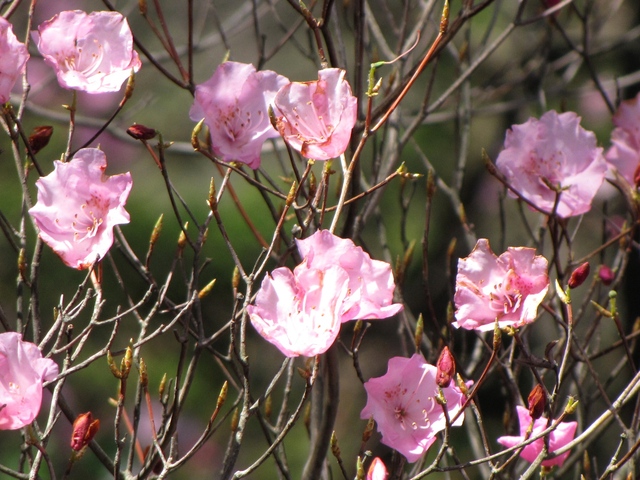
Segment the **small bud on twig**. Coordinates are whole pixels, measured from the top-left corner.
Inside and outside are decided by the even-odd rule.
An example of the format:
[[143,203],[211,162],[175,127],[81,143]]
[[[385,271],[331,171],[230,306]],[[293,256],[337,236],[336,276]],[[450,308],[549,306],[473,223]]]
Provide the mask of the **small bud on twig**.
[[37,154],[41,150],[48,144],[53,132],[53,126],[38,126],[33,129],[28,139],[28,143],[31,150],[33,154]]
[[87,446],[90,441],[94,438],[99,429],[100,423],[99,419],[94,420],[90,411],[82,414],[78,415],[73,424],[71,440],[70,444],[72,449],[77,452],[79,452]]
[[528,402],[529,414],[534,420],[540,418],[543,414],[546,407],[546,395],[543,387],[539,384],[537,384],[530,393],[528,397]]
[[579,287],[587,279],[590,272],[590,265],[587,261],[576,268],[572,273],[568,282],[569,288],[573,289]]
[[134,124],[126,130],[127,134],[133,138],[139,140],[148,140],[152,139],[157,135],[157,131],[155,129],[147,127],[143,125],[139,124]]
[[608,266],[603,264],[599,267],[598,271],[598,275],[601,281],[605,286],[609,286],[613,282],[615,278],[615,274],[613,270]]
[[437,367],[436,382],[439,387],[444,388],[448,387],[456,372],[455,359],[446,345],[441,352],[437,362]]

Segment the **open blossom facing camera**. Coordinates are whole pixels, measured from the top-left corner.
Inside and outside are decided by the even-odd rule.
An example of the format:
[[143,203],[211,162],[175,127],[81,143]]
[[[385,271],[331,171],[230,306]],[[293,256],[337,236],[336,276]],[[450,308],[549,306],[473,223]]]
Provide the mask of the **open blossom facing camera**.
[[133,48],[133,37],[126,19],[120,13],[107,11],[87,13],[77,10],[62,12],[41,24],[33,35],[38,48],[47,63],[55,69],[59,84],[64,88],[78,90],[93,94],[118,91],[133,71],[137,73],[142,63]]
[[18,78],[24,71],[25,66],[29,56],[26,46],[22,43],[18,41],[13,31],[11,23],[0,16],[0,103],[6,103],[9,99],[11,91]]
[[31,423],[35,418],[40,410],[42,398],[42,383],[54,379],[58,374],[58,366],[53,360],[42,358],[42,354],[35,344],[22,341],[22,337],[18,332],[0,333],[0,430],[13,430],[21,428]]
[[190,111],[190,118],[195,121],[200,121],[203,117],[210,130],[213,152],[223,160],[228,162],[235,161],[241,162],[256,170],[260,165],[260,156],[262,145],[267,139],[278,137],[278,133],[272,126],[269,118],[268,109],[274,98],[278,89],[287,84],[288,79],[269,70],[257,72],[253,65],[228,61],[219,65],[211,78],[196,87],[194,103]]
[[131,174],[127,173],[108,177],[103,174],[107,165],[105,153],[98,149],[87,148],[79,150],[69,162],[65,163],[58,161],[54,161],[55,171],[35,182],[38,189],[38,202],[29,211],[39,230],[39,235],[61,258],[69,266],[79,269],[88,268],[97,260],[104,257],[113,243],[113,227],[119,224],[129,223],[129,216],[124,207],[132,186]]
[[351,137],[351,133],[357,118],[357,99],[353,96],[350,85],[345,78],[345,70],[330,68],[318,71],[318,80],[309,82],[292,82],[280,89],[275,98],[277,129],[288,144],[307,158],[317,160],[326,160],[338,157],[345,152]]
[[[555,212],[562,218],[580,215],[590,210],[593,199],[603,181],[607,168],[602,152],[602,148],[598,147],[595,134],[580,127],[580,118],[573,112],[558,113],[554,111],[548,111],[539,119],[532,118],[520,125],[514,125],[507,132],[503,150],[496,159],[496,166],[513,188],[524,198],[544,212],[551,213],[554,209],[558,195],[560,195]],[[510,195],[515,198],[515,194],[510,191]]]
[[286,356],[311,356],[323,353],[333,344],[339,332],[341,322],[357,319],[378,319],[390,317],[402,310],[402,305],[392,303],[394,284],[390,266],[384,262],[373,260],[359,247],[355,246],[351,240],[339,238],[324,229],[305,239],[297,241],[298,249],[305,260],[292,271],[286,267],[279,267],[265,277],[256,297],[255,304],[247,308],[252,323],[260,335],[273,344]]
[[613,117],[613,121],[615,128],[611,135],[611,139],[612,145],[606,153],[606,159],[630,185],[635,186],[637,173],[640,166],[640,94],[633,99],[628,100],[621,103],[617,111]]
[[454,301],[456,308],[455,316],[456,320],[453,324],[456,328],[474,329],[484,331],[493,329],[495,320],[498,319],[500,328],[508,326],[517,328],[535,321],[538,307],[546,294],[549,286],[548,263],[545,258],[536,254],[535,249],[524,247],[510,247],[498,257],[492,251],[487,239],[479,239],[470,255],[459,260]]
[[[446,420],[443,409],[445,407],[451,420],[460,410],[465,400],[464,394],[454,385],[442,389],[446,402],[444,407],[437,403],[438,387],[436,380],[437,370],[435,366],[428,364],[420,354],[414,354],[410,359],[402,357],[394,357],[389,360],[387,373],[381,377],[373,378],[363,384],[367,393],[367,403],[360,415],[363,420],[373,417],[382,435],[381,442],[403,454],[409,462],[415,462],[425,453],[436,440],[436,434],[446,428]],[[464,414],[460,414],[452,426],[461,426],[464,420]]]
[[[537,418],[533,425],[532,433],[529,437],[525,436],[531,424],[532,419],[527,409],[521,406],[516,406],[519,422],[520,436],[503,436],[497,439],[498,443],[506,447],[513,447],[522,444],[526,438],[530,438],[538,434],[548,428],[548,419],[544,417]],[[549,445],[548,452],[552,453],[571,442],[574,438],[577,426],[577,422],[561,422],[549,435]],[[539,439],[524,447],[520,454],[520,456],[529,462],[533,462],[541,452],[544,446],[544,437]],[[548,467],[555,466],[561,466],[569,455],[570,451],[568,451],[552,459],[544,460],[541,465]]]

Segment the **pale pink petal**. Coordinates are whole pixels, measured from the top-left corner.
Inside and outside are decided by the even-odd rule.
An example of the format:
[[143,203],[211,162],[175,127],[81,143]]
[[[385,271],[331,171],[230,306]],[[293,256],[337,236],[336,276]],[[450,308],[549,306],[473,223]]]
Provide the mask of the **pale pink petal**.
[[4,104],[9,100],[11,91],[18,78],[24,71],[26,63],[29,58],[29,54],[25,45],[18,40],[13,32],[12,25],[4,18],[0,16],[0,103]]
[[226,162],[237,161],[247,164],[250,168],[257,169],[260,164],[260,155],[263,143],[268,139],[278,137],[278,133],[271,124],[268,113],[268,109],[279,89],[288,82],[287,78],[268,70],[256,72],[254,65],[228,61],[219,65],[211,78],[196,87],[194,103],[190,111],[190,118],[196,122],[203,118],[210,131],[213,150],[216,155]]
[[376,457],[371,463],[368,470],[366,480],[386,480],[388,477],[388,473],[386,467],[380,458]]
[[89,14],[77,10],[61,12],[39,26],[33,36],[39,50],[47,63],[55,69],[59,84],[64,88],[78,90],[93,94],[118,91],[131,74],[138,71],[141,65],[138,55],[133,49],[133,37],[126,19],[119,12],[93,12]]
[[96,261],[103,258],[113,243],[113,227],[119,224],[129,223],[129,216],[124,207],[132,186],[131,174],[127,173],[108,177],[104,175],[107,163],[105,153],[98,149],[80,149],[69,162],[54,162],[55,170],[47,176],[39,179],[36,183],[38,190],[38,202],[29,211],[39,230],[39,235],[61,258],[69,266],[79,269],[88,268]]
[[340,156],[347,148],[357,117],[357,100],[352,94],[350,86],[346,80],[344,70],[332,68],[318,71],[318,81],[306,82],[292,82],[280,89],[275,98],[278,130],[288,144],[307,158],[318,160],[326,160]]
[[[507,132],[503,150],[496,159],[496,166],[510,184],[525,198],[541,210],[551,214],[558,194],[548,185],[556,186],[562,189],[556,211],[557,215],[564,218],[582,214],[590,210],[593,199],[603,181],[607,166],[594,134],[580,127],[580,118],[573,112],[558,113],[554,111],[548,111],[539,119],[532,118],[520,125],[515,125]],[[513,192],[509,191],[510,196],[515,197]]]
[[640,93],[635,98],[622,102],[613,117],[613,122],[616,128],[612,131],[611,138],[612,145],[606,153],[606,158],[609,163],[630,185],[634,186],[636,182],[634,177],[640,165]]
[[42,358],[42,354],[36,345],[28,342],[23,342],[20,334],[14,332],[0,333],[0,408],[0,430],[12,430],[21,428],[31,423],[37,415],[40,409],[42,397],[42,385],[43,381],[51,380],[58,375],[58,367],[53,360]]

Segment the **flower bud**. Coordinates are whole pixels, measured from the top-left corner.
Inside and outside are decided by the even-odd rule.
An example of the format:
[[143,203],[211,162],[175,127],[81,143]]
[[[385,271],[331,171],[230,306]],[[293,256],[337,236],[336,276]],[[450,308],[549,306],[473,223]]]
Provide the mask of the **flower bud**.
[[138,124],[134,124],[126,130],[127,134],[135,139],[140,140],[149,140],[153,138],[157,135],[157,131],[155,129],[147,127],[143,125]]
[[452,379],[455,375],[456,368],[455,367],[455,361],[447,346],[445,346],[442,351],[437,362],[437,369],[436,382],[439,387],[444,388],[448,387]]
[[587,278],[589,274],[590,270],[590,266],[587,261],[576,268],[573,272],[568,282],[568,286],[572,289],[579,287]]
[[528,397],[528,403],[529,413],[531,417],[535,420],[542,416],[546,407],[546,395],[543,387],[539,384],[537,384],[530,393]]
[[86,447],[96,434],[99,429],[100,423],[98,419],[93,419],[91,412],[87,412],[79,415],[74,422],[73,425],[71,440],[70,444],[72,449],[77,452]]
[[31,150],[33,154],[37,154],[41,150],[48,144],[53,132],[53,126],[39,126],[35,127],[28,138],[28,143]]
[[607,286],[611,284],[615,278],[615,274],[613,270],[608,266],[603,264],[599,266],[598,275],[602,283]]

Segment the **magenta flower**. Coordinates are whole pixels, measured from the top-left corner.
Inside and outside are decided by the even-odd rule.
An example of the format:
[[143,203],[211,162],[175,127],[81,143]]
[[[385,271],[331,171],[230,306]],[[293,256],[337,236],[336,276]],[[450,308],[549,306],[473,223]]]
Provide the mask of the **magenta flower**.
[[388,472],[385,465],[379,457],[373,459],[370,465],[367,473],[366,480],[386,480],[388,477]]
[[[553,212],[559,190],[560,197],[555,211],[559,217],[565,218],[582,214],[590,210],[592,201],[604,178],[607,168],[602,152],[602,148],[598,147],[595,134],[580,127],[580,118],[574,112],[558,113],[554,111],[548,111],[539,119],[531,118],[524,124],[512,126],[507,132],[503,150],[496,159],[496,166],[510,184],[524,198],[541,210],[548,213]],[[516,199],[516,194],[510,191],[510,195]]]
[[[425,453],[436,440],[436,434],[446,428],[446,419],[442,407],[434,398],[439,394],[436,379],[437,370],[435,366],[428,364],[420,354],[414,354],[410,359],[395,356],[389,360],[387,372],[384,376],[370,379],[364,385],[368,397],[366,405],[360,415],[363,420],[373,417],[382,435],[381,442],[403,454],[409,462],[415,462]],[[451,420],[461,410],[465,397],[458,387],[450,386],[441,390],[447,402],[445,407]],[[464,413],[454,421],[453,426],[460,426],[464,420]]]
[[133,37],[126,19],[120,13],[103,11],[87,14],[81,10],[61,12],[38,27],[38,32],[33,32],[34,40],[46,63],[54,68],[60,85],[64,88],[83,91],[92,94],[118,91],[133,71],[137,73],[142,63],[133,48]]
[[613,117],[613,122],[616,127],[611,134],[612,145],[606,153],[606,158],[610,165],[617,170],[622,177],[632,186],[636,186],[636,178],[637,172],[640,166],[640,94],[633,99],[622,102],[617,111]]
[[196,122],[203,118],[211,133],[212,146],[214,153],[226,162],[237,161],[247,164],[250,168],[257,169],[260,165],[260,156],[262,145],[267,139],[278,137],[278,133],[272,126],[269,118],[268,109],[278,90],[288,82],[287,78],[269,70],[256,72],[254,65],[227,61],[219,65],[211,78],[196,87],[194,103],[190,111],[190,118]]
[[29,211],[39,230],[39,235],[61,258],[65,264],[77,269],[89,268],[95,261],[103,258],[113,243],[113,229],[115,225],[129,223],[129,216],[124,207],[132,186],[132,181],[130,173],[107,177],[103,174],[107,165],[105,153],[98,149],[88,148],[79,150],[69,162],[65,163],[58,161],[54,161],[55,171],[35,182],[38,189],[38,202]]
[[0,430],[13,430],[21,428],[31,423],[35,418],[40,410],[42,397],[42,382],[54,380],[58,373],[58,366],[52,359],[42,358],[41,352],[35,344],[23,341],[20,333],[9,332],[0,334]]
[[317,232],[307,239],[297,241],[299,252],[305,259],[292,271],[285,267],[278,268],[265,277],[256,297],[255,304],[247,308],[252,323],[258,332],[288,357],[303,355],[312,356],[323,353],[331,346],[337,337],[342,322],[357,319],[377,319],[389,317],[403,309],[401,304],[392,304],[394,285],[390,266],[384,262],[373,260],[350,240],[337,237],[325,230]]
[[26,47],[23,43],[19,42],[13,32],[12,25],[2,17],[0,17],[0,103],[4,104],[9,100],[11,91],[18,78],[24,71],[26,63],[29,58],[29,54]]
[[[549,435],[549,453],[552,453],[566,445],[573,440],[577,426],[577,422],[561,422]],[[520,436],[502,436],[497,439],[498,443],[508,448],[520,445],[525,441],[527,431],[532,421],[528,411],[525,407],[517,406],[516,408],[519,420]],[[534,461],[543,449],[544,445],[544,438],[540,438],[528,445],[521,451],[520,456],[530,463]],[[570,450],[554,458],[542,461],[542,465],[547,467],[556,466],[561,466],[570,454]],[[548,427],[548,418],[541,417],[535,420],[530,438],[537,435]]]
[[318,81],[306,82],[292,82],[280,89],[275,98],[277,121],[277,127],[281,135],[290,146],[301,153],[306,159],[325,160],[337,157],[344,153],[351,137],[351,132],[357,119],[357,100],[352,94],[351,87],[345,79],[345,70],[331,68],[318,71]]
[[537,308],[545,296],[549,286],[548,263],[544,257],[535,254],[535,249],[524,247],[509,247],[507,251],[498,257],[493,253],[487,239],[479,239],[470,255],[459,260],[454,301],[456,307],[454,327],[484,331],[493,329],[496,318],[501,328],[508,326],[518,328],[534,321],[537,314]]

